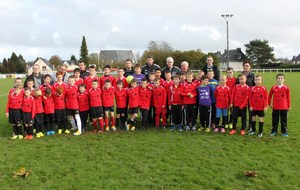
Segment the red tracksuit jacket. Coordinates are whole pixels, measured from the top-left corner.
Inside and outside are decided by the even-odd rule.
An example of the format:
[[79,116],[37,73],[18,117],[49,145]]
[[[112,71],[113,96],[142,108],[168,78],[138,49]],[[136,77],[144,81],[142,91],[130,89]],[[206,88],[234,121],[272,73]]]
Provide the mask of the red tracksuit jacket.
[[84,84],[84,80],[81,78],[77,79],[75,79],[75,84],[78,88],[80,86],[78,85]]
[[86,92],[82,92],[84,93],[79,92],[77,95],[78,103],[79,107],[79,111],[81,112],[86,111],[90,109],[89,104],[90,106],[89,99],[89,94]]
[[229,87],[227,86],[221,87],[223,86],[217,86],[215,90],[214,94],[216,101],[216,108],[228,108],[229,106],[230,100],[230,96],[231,92]]
[[164,88],[165,87],[160,86],[158,87],[154,87],[152,93],[153,93],[154,105],[152,105],[156,108],[162,107],[164,106],[165,108],[166,104],[166,92]]
[[55,93],[56,92],[56,88],[60,86],[65,90],[63,91],[65,94],[66,90],[67,84],[63,82],[60,84],[57,82],[55,82],[52,86],[53,90],[52,88],[52,93]]
[[77,97],[78,91],[78,87],[75,85],[72,86],[68,85],[66,89],[66,95],[65,93],[66,101],[66,108],[69,109],[79,109]]
[[[197,97],[196,85],[193,83],[189,83],[187,82],[183,84],[182,88],[183,104],[195,104],[197,103],[197,99],[196,95]],[[188,95],[190,92],[193,96],[191,99]]]
[[98,80],[100,79],[96,76],[92,77],[91,76],[87,76],[86,78],[85,76],[84,83],[86,85],[86,89],[88,90],[92,88],[92,82],[95,80],[99,81]]
[[59,109],[64,109],[66,108],[65,101],[65,93],[63,93],[60,95],[56,93],[54,93],[53,96],[54,106],[56,110]]
[[38,88],[42,91],[42,95],[45,95],[45,92],[46,88],[50,88],[52,91],[53,94],[53,89],[51,85],[49,84],[47,85],[42,85]]
[[168,101],[170,106],[171,105],[179,105],[183,104],[182,90],[182,86],[180,85],[179,84],[176,88],[174,85],[170,87],[170,91]]
[[116,89],[115,91],[116,107],[119,108],[126,108],[127,106],[127,89],[123,88],[121,89]]
[[90,89],[88,94],[89,94],[90,107],[97,107],[102,106],[102,101],[101,96],[102,98],[102,92],[100,88],[92,88]]
[[268,107],[268,94],[267,89],[263,86],[254,86],[251,88],[250,99],[250,107],[254,108],[252,109],[255,110],[263,110]]
[[135,87],[135,88],[132,87],[127,90],[128,100],[129,98],[128,103],[128,107],[130,108],[134,108],[139,106],[139,87]]
[[232,93],[230,104],[233,104],[233,106],[238,107],[241,109],[247,106],[250,92],[250,89],[248,85],[241,86],[243,85],[240,84],[238,84],[233,88]]
[[107,75],[102,75],[104,76],[101,76],[99,80],[99,85],[101,86],[98,86],[102,89],[104,86],[105,82],[107,79],[111,81],[111,86],[115,86],[115,78],[111,75],[105,76]]
[[123,82],[123,88],[128,88],[128,86],[129,86],[127,81],[126,78],[127,77],[122,77],[124,78],[120,79],[120,77],[117,77],[115,80],[115,88],[117,88],[117,84],[116,86],[117,81],[121,80]]
[[114,105],[115,96],[114,91],[115,93],[115,89],[112,85],[111,87],[107,89],[104,87],[103,86],[102,93],[102,97],[103,107],[113,107]]
[[140,85],[139,94],[139,98],[140,104],[139,102],[139,107],[143,109],[148,109],[150,108],[150,104],[151,100],[152,92],[148,87],[144,88],[143,89]]
[[[170,92],[170,87],[173,86],[173,81],[164,81],[162,84],[162,85],[165,89],[167,96]],[[168,100],[168,95],[167,98]]]
[[[268,103],[270,106],[273,105],[273,109],[276,110],[287,110],[291,107],[290,96],[290,90],[288,86],[284,85],[280,87],[278,85],[274,85],[270,90],[269,94]],[[273,100],[271,104],[271,102],[273,96]]]
[[227,78],[226,85],[226,87],[227,85],[230,89],[232,93],[233,88],[236,84],[236,78],[234,77],[232,78]]
[[34,118],[35,114],[35,109],[36,109],[35,105],[35,101],[33,97],[32,96],[28,97],[25,97],[25,95],[23,100],[22,107],[22,112],[27,112],[25,113],[31,112],[32,119]]
[[196,90],[200,85],[201,87],[202,81],[203,80],[195,80],[193,82],[196,86]]
[[34,97],[35,101],[36,111],[35,109],[37,115],[39,113],[44,113],[43,102],[43,96],[38,96],[40,97]]
[[8,95],[8,100],[6,108],[6,113],[10,112],[9,111],[9,108],[14,109],[21,109],[22,104],[23,100],[23,94],[21,93],[20,92],[17,96],[14,92]]
[[53,114],[54,112],[54,103],[52,95],[50,97],[44,96],[43,96],[42,100],[43,98],[44,109],[44,113],[47,114]]

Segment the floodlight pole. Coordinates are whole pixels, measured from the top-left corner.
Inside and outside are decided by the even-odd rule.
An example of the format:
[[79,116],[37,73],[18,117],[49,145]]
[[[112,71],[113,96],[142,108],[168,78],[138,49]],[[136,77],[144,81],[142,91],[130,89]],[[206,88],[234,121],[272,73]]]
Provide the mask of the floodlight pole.
[[225,19],[226,23],[226,27],[227,31],[226,29],[227,33],[227,69],[229,66],[229,35],[228,22],[230,18],[234,16],[233,14],[222,14],[221,17],[223,17]]

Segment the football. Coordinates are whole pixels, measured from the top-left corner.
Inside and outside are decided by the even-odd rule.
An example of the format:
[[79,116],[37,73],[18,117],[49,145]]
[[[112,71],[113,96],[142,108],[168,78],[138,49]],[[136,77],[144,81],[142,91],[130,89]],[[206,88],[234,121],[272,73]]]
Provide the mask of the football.
[[130,75],[126,77],[126,80],[129,85],[130,83],[133,78],[131,75]]

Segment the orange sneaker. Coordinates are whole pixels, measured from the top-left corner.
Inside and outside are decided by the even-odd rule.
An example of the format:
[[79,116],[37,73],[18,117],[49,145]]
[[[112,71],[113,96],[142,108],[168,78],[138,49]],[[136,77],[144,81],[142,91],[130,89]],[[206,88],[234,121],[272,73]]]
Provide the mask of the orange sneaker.
[[236,132],[237,131],[233,129],[228,133],[231,135],[235,134]]
[[24,140],[28,140],[29,139],[29,135],[26,135],[24,138]]
[[240,133],[241,135],[245,135],[245,130],[241,130]]
[[31,135],[29,135],[28,140],[32,140],[33,138],[33,136]]

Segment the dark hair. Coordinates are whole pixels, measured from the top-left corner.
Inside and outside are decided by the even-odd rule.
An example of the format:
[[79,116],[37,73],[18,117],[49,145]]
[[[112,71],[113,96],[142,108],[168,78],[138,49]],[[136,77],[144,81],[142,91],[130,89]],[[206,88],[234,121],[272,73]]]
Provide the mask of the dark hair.
[[145,78],[144,77],[141,81],[142,82],[146,82],[144,81],[148,82],[149,81]]
[[276,75],[276,80],[279,76],[283,76],[281,77],[285,78],[285,75],[281,73],[280,73]]
[[134,68],[141,68],[141,65],[139,64],[135,64]]
[[155,72],[151,72],[150,71],[149,76],[151,75],[155,75]]
[[117,85],[121,84],[124,85],[123,81],[122,80],[118,80],[116,83]]
[[225,70],[228,71],[232,70],[233,72],[233,68],[231,67],[229,67]]
[[34,79],[30,78],[28,78],[26,82],[26,83],[30,82],[34,82]]
[[85,84],[81,84],[80,83],[79,88],[82,87],[84,87],[86,90],[86,85]]
[[136,79],[132,79],[130,83],[130,84],[135,83],[137,83],[137,80]]
[[106,68],[111,69],[111,66],[110,65],[106,65],[105,64],[104,69]]
[[242,77],[246,77],[246,75],[242,73],[238,75],[238,78]]
[[[17,77],[16,76],[15,81],[18,80],[22,80],[22,78],[21,77]],[[27,82],[29,80],[28,78]]]
[[75,79],[73,74],[72,76],[71,74],[71,77],[70,75],[68,79]]
[[94,65],[90,65],[89,68],[94,69],[96,69],[96,66]]
[[105,83],[111,83],[111,80],[107,79],[106,78]]
[[75,73],[78,72],[80,73],[82,71],[78,68],[75,68],[73,72]]
[[126,59],[125,62],[130,61],[132,64],[132,60],[130,59]]
[[98,80],[93,80],[92,83],[97,82],[98,85]]
[[46,74],[46,76],[45,74],[43,78],[45,81],[46,78],[50,78],[51,80],[51,78],[50,74]]
[[149,56],[151,55],[147,56],[147,59],[153,59],[153,56]]
[[177,78],[180,79],[180,75],[178,74],[176,74],[173,78],[173,79]]
[[172,73],[168,70],[166,70],[164,74],[167,75],[165,74],[170,74]]
[[242,65],[244,66],[244,65],[248,63],[251,67],[251,63],[250,60],[245,60]]
[[30,91],[32,90],[28,87],[26,87],[25,86],[24,91]]
[[156,67],[155,72],[157,71],[161,71],[161,68],[157,68]]
[[202,80],[209,79],[207,75],[203,75],[201,79]]

